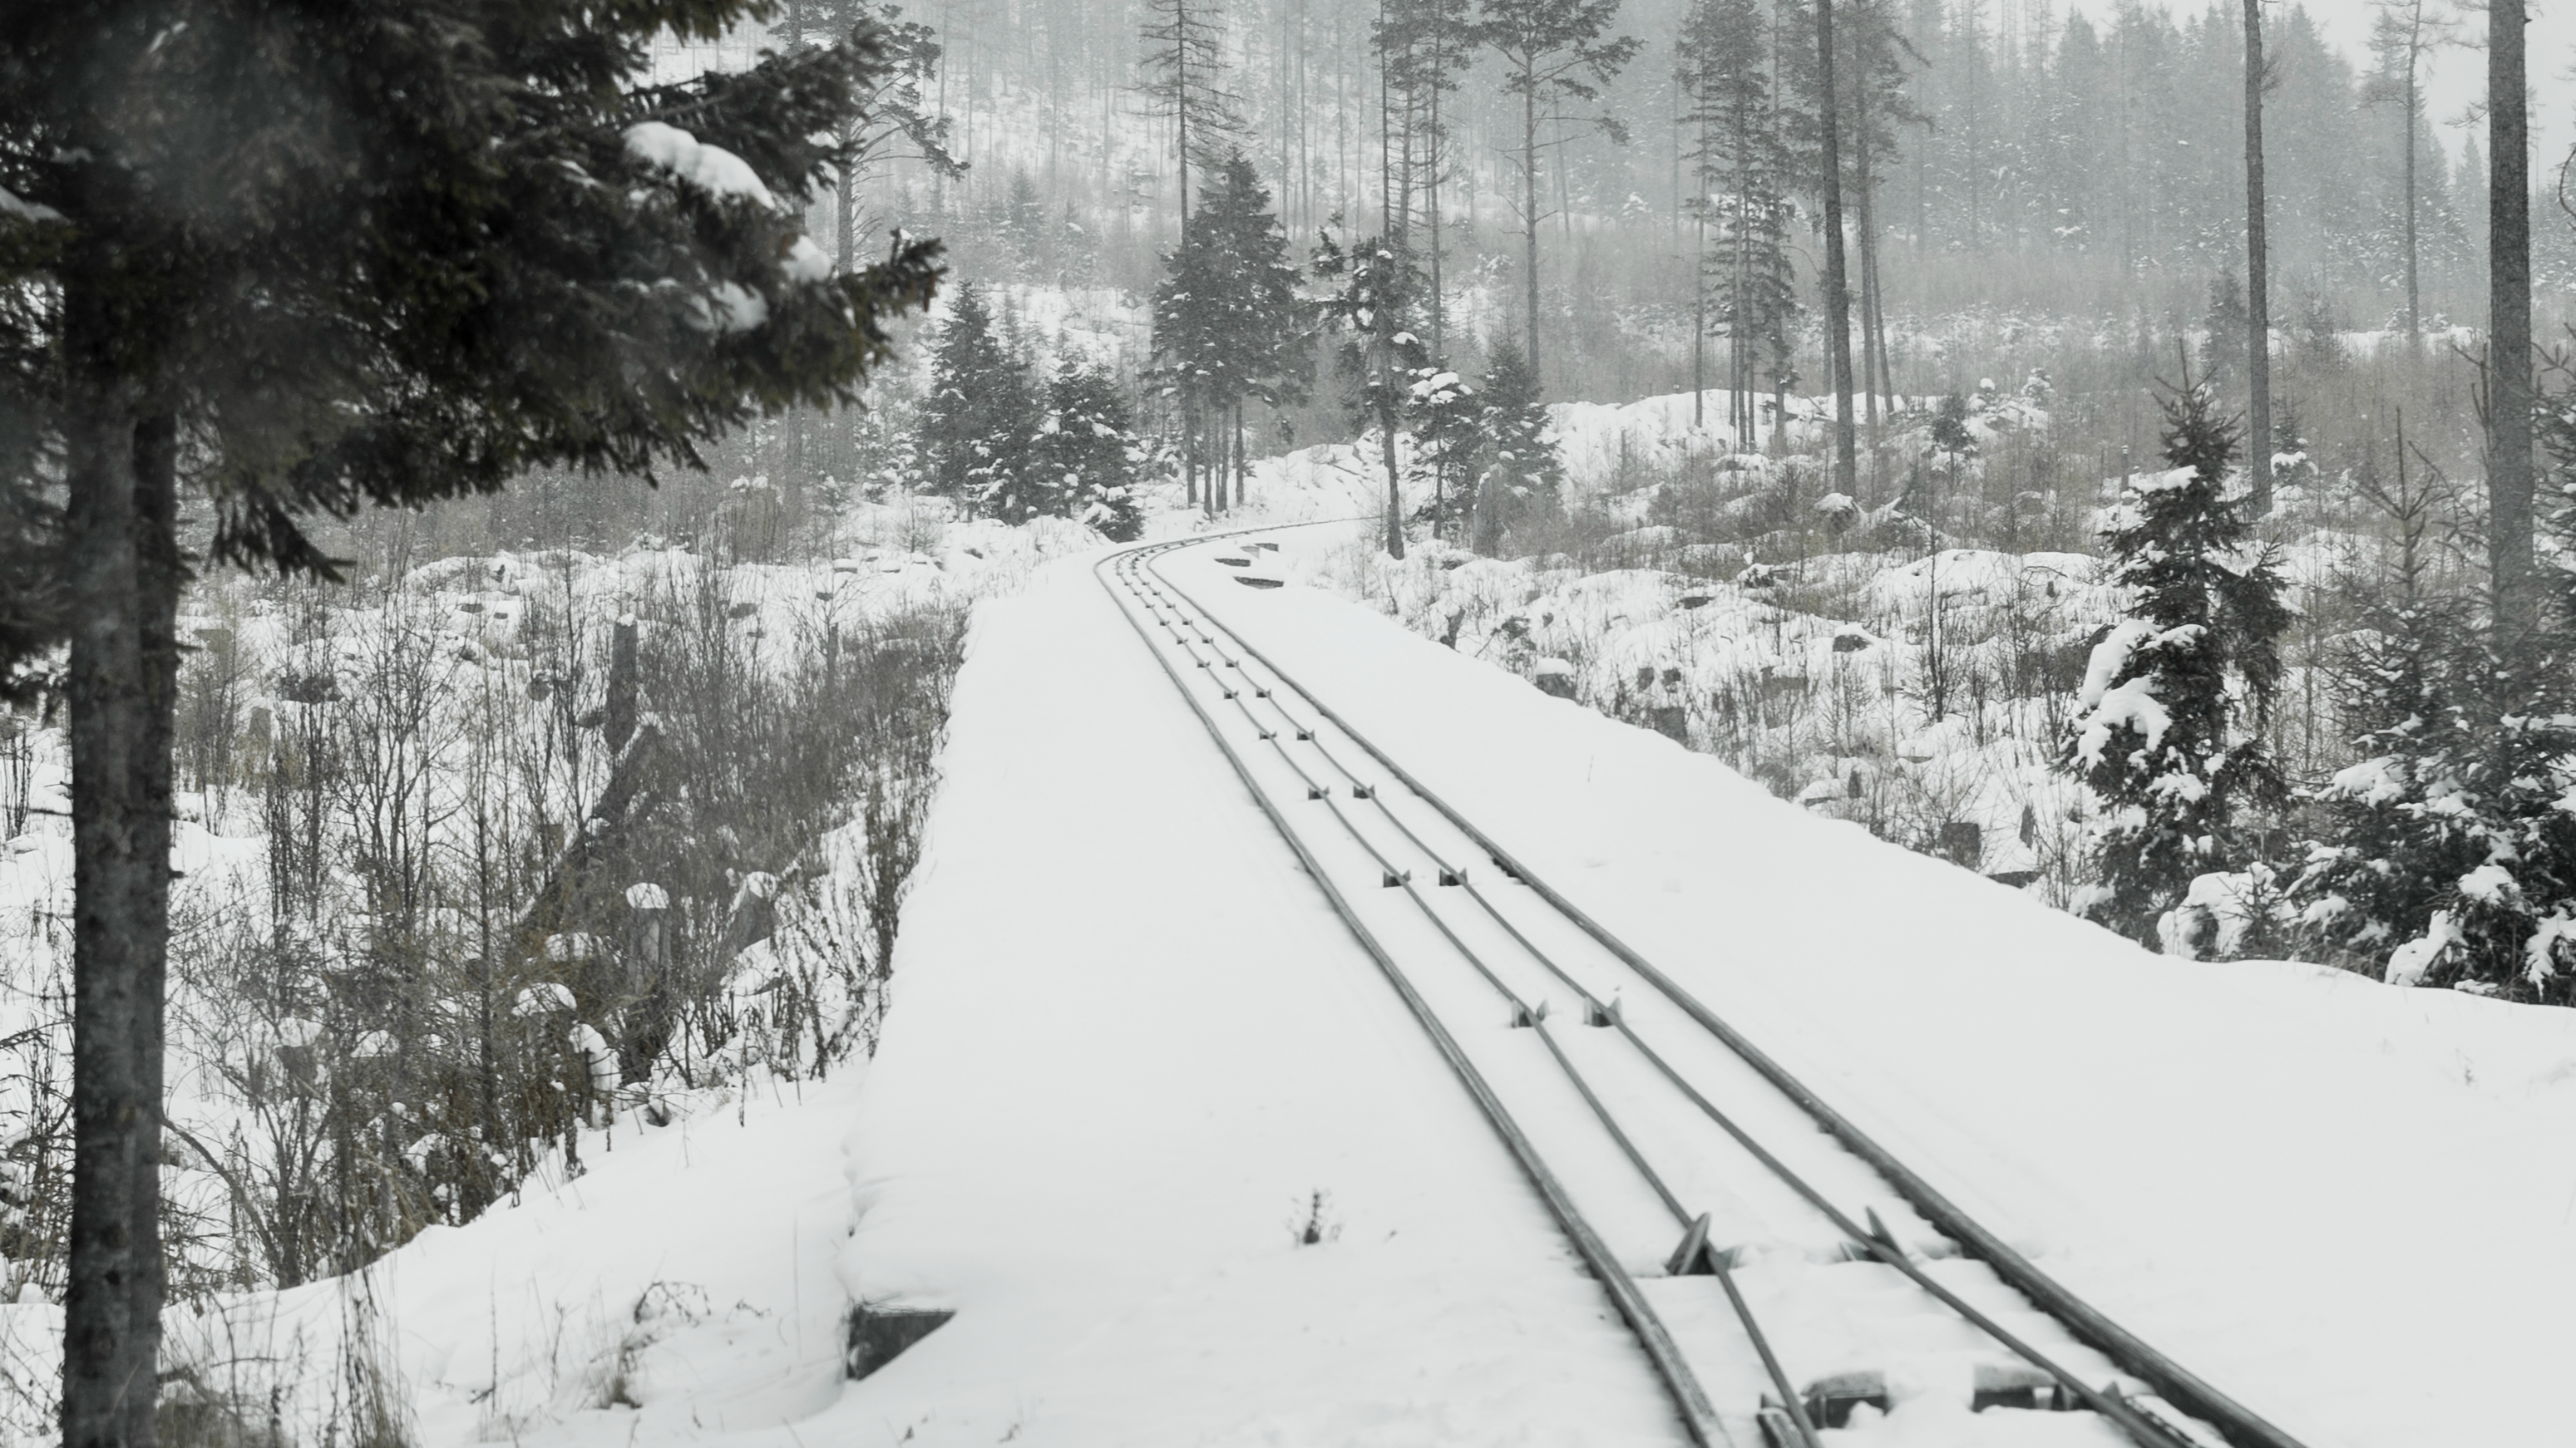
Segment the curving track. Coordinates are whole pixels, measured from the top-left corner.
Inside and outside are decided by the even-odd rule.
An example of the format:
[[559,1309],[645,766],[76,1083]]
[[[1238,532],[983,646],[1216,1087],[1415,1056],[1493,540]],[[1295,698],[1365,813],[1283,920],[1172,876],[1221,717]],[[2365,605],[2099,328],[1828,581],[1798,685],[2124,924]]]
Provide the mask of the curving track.
[[2134,1444],[2142,1448],[2299,1448],[2295,1441],[2056,1285],[1499,845],[1169,580],[1155,565],[1165,552],[1216,542],[1203,538],[1131,548],[1102,562],[1098,574],[1262,807],[1473,1097],[1649,1358],[1693,1442],[1821,1448],[1826,1436],[1898,1404],[1982,1414],[1968,1441],[2037,1445]]

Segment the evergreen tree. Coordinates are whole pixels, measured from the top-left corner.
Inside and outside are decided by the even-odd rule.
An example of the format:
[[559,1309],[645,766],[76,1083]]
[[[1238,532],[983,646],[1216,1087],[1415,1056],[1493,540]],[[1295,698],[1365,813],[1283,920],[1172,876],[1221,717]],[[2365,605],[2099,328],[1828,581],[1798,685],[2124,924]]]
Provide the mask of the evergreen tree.
[[1297,272],[1288,260],[1286,237],[1250,162],[1236,151],[1226,158],[1185,229],[1184,245],[1165,258],[1167,272],[1153,299],[1155,377],[1180,408],[1184,426],[1184,464],[1195,493],[1201,462],[1213,459],[1204,497],[1211,514],[1225,505],[1226,459],[1239,479],[1246,465],[1238,445],[1242,406],[1248,397],[1277,406],[1302,396],[1307,382],[1305,305],[1297,293]]
[[2242,281],[2234,271],[2223,271],[2211,282],[2201,358],[2202,370],[2207,377],[2231,376],[2244,368],[2250,313]]
[[2455,40],[2456,21],[2435,7],[2431,0],[2376,0],[2371,44],[2381,67],[2367,95],[2371,99],[2396,105],[2399,119],[2401,164],[2399,177],[2406,336],[2411,356],[2421,335],[2421,288],[2420,265],[2424,183],[2419,161],[2424,151],[2425,104],[2423,78],[2430,52]]
[[2128,616],[2095,651],[2058,768],[2083,780],[2104,803],[2104,819],[2095,841],[2098,879],[2078,909],[2142,943],[2157,943],[2160,922],[2201,874],[2239,867],[2251,859],[2241,823],[2281,804],[2285,788],[2262,738],[2281,674],[2275,643],[2290,618],[2273,552],[2256,544],[2242,503],[2224,492],[2240,435],[2217,413],[2210,387],[2187,382],[2182,391],[2163,400],[2165,460],[2176,472],[2133,479],[2103,538]]
[[1387,484],[1385,549],[1392,558],[1404,557],[1402,488],[1397,439],[1409,416],[1411,382],[1429,359],[1415,329],[1422,286],[1421,272],[1397,241],[1379,237],[1364,238],[1345,249],[1328,234],[1321,239],[1312,262],[1314,275],[1334,287],[1321,303],[1322,316],[1346,337],[1339,354],[1344,373],[1353,383],[1353,405],[1363,425],[1376,425]]
[[1559,509],[1562,467],[1536,376],[1517,347],[1507,339],[1496,345],[1482,389],[1485,435],[1490,439],[1491,461],[1480,484],[1475,512],[1475,548],[1486,554],[1498,553],[1507,530],[1552,515]]
[[[1785,193],[1787,159],[1770,88],[1770,55],[1763,16],[1752,0],[1698,0],[1689,13],[1677,47],[1697,193],[1690,200],[1700,256],[1696,300],[1701,338],[1714,320],[1728,336],[1729,429],[1743,451],[1756,432],[1754,400],[1760,352],[1767,343],[1776,372],[1789,347],[1797,305],[1785,231],[1790,210]],[[1695,392],[1706,390],[1698,371],[1703,347],[1694,341]]]
[[1468,532],[1477,467],[1485,449],[1484,409],[1473,388],[1452,370],[1436,363],[1417,370],[1409,392],[1409,423],[1415,441],[1410,472],[1426,485],[1427,495],[1417,510],[1414,520],[1428,525],[1435,540],[1462,538]]
[[882,63],[859,79],[852,112],[837,135],[853,160],[833,174],[833,207],[836,265],[845,272],[856,268],[859,246],[877,227],[861,214],[860,183],[897,162],[917,162],[938,179],[963,177],[969,167],[951,151],[954,121],[936,108],[933,97],[944,52],[934,27],[902,18],[902,7],[891,0],[802,0],[792,11],[783,37],[795,48],[828,43],[863,26],[874,35]]
[[801,204],[859,156],[837,143],[882,55],[868,37],[666,86],[649,82],[656,35],[714,39],[760,8],[750,3],[575,4],[560,0],[367,1],[331,7],[244,0],[215,15],[175,0],[112,7],[0,6],[0,297],[0,348],[67,499],[32,574],[0,573],[0,618],[50,617],[50,630],[9,635],[17,647],[65,642],[77,895],[73,934],[74,1165],[60,1426],[66,1448],[153,1443],[161,1281],[158,1158],[169,901],[183,445],[213,522],[210,559],[333,574],[303,519],[494,489],[532,466],[639,472],[698,465],[701,446],[767,410],[853,402],[868,369],[889,355],[885,316],[925,301],[936,279],[935,247],[908,243],[867,271],[839,276],[799,227]]
[[1017,524],[1046,510],[1030,469],[1029,448],[1036,429],[1038,407],[1024,362],[1016,356],[997,326],[982,289],[972,282],[960,286],[937,339],[928,394],[921,404],[918,443],[924,489],[963,500],[980,511]]
[[1191,205],[1190,177],[1194,163],[1204,171],[1220,167],[1246,130],[1240,98],[1223,85],[1226,59],[1221,6],[1217,0],[1146,0],[1148,20],[1142,32],[1149,75],[1145,88],[1153,115],[1169,117],[1174,123],[1178,178],[1178,205],[1184,228],[1183,250],[1189,247],[1186,227]]
[[2465,794],[2477,751],[2459,695],[2461,659],[2475,657],[2475,638],[2455,599],[2438,588],[2430,540],[2440,498],[2436,476],[2410,474],[2400,431],[2397,484],[2388,488],[2368,466],[2355,475],[2355,485],[2388,519],[2396,553],[2384,570],[2342,581],[2356,621],[2332,667],[2338,713],[2352,725],[2358,761],[2333,775],[2310,797],[2316,832],[2291,893],[2314,947],[2374,966],[2388,964],[2399,981],[2439,968],[2459,939],[2456,921],[2441,911],[2456,881],[2484,862],[2486,849],[2467,825],[2477,803]]
[[1477,37],[1469,0],[1385,0],[1372,26],[1371,37],[1386,94],[1389,126],[1386,187],[1387,230],[1412,247],[1416,194],[1428,238],[1415,249],[1428,260],[1430,348],[1435,356],[1445,354],[1446,318],[1443,303],[1441,185],[1454,163],[1446,102],[1474,61]]
[[[2446,660],[2447,688],[2458,723],[2440,734],[2442,771],[2417,825],[2408,863],[2426,872],[2432,888],[2422,932],[2392,951],[2387,976],[2392,981],[2444,985],[2525,1001],[2576,1004],[2576,818],[2565,806],[2576,793],[2576,714],[2563,647],[2549,645],[2576,617],[2576,600],[2563,575],[2545,618],[2559,627],[2537,636],[2495,599],[2482,630],[2463,630],[2435,639],[2426,650]],[[2576,477],[2576,418],[2561,405],[2543,409],[2536,421],[2553,463],[2553,482]],[[2563,533],[2576,538],[2576,516],[2564,509],[2550,521]]]
[[[1521,122],[1515,157],[1522,183],[1521,213],[1527,312],[1525,352],[1532,374],[1539,375],[1544,354],[1540,344],[1540,292],[1538,239],[1544,215],[1539,202],[1539,158],[1542,145],[1542,121],[1556,126],[1574,105],[1590,106],[1634,57],[1642,44],[1633,37],[1613,37],[1608,33],[1618,13],[1619,0],[1483,0],[1477,29],[1485,45],[1495,51],[1501,62],[1503,91],[1520,100]],[[1625,143],[1626,129],[1605,112],[1591,123],[1614,141]],[[1405,248],[1403,236],[1389,238],[1397,252]]]
[[1105,368],[1068,360],[1049,382],[1048,419],[1035,440],[1034,472],[1052,494],[1048,511],[1084,523],[1115,543],[1132,541],[1142,533],[1142,511],[1136,491],[1145,455],[1128,402],[1114,375]]

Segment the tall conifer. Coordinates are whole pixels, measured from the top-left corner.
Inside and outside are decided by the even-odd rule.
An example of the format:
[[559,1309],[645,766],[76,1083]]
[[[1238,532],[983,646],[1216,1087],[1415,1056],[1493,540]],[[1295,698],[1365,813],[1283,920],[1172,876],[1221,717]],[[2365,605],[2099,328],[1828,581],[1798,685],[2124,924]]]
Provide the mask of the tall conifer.
[[0,8],[0,294],[52,302],[0,308],[0,356],[34,361],[35,424],[61,459],[66,501],[36,575],[0,574],[0,617],[19,618],[22,596],[50,609],[56,627],[9,640],[20,647],[66,641],[74,848],[74,1171],[60,1424],[66,1448],[153,1443],[161,1282],[158,1160],[169,887],[182,486],[208,505],[212,559],[331,574],[336,567],[304,531],[308,516],[492,490],[536,465],[638,473],[699,463],[701,446],[768,410],[853,402],[866,371],[890,353],[884,317],[928,299],[936,250],[904,243],[876,267],[840,275],[800,227],[802,204],[860,156],[839,142],[883,57],[872,39],[765,58],[751,70],[652,83],[654,37],[717,38],[761,6],[697,0],[596,5],[565,0],[365,0],[334,6],[243,0],[217,14],[174,0]]
[[2263,738],[2280,675],[2276,641],[2290,619],[2273,553],[2255,542],[2243,503],[2224,492],[2241,433],[2218,413],[2209,385],[2187,383],[2163,402],[2165,461],[2173,471],[2133,479],[2102,538],[2127,617],[2094,652],[2059,768],[2089,784],[2105,811],[2095,843],[2098,880],[2078,908],[2124,934],[2155,945],[2161,917],[2180,903],[2197,875],[2241,867],[2252,858],[2241,824],[2281,804],[2285,786]]

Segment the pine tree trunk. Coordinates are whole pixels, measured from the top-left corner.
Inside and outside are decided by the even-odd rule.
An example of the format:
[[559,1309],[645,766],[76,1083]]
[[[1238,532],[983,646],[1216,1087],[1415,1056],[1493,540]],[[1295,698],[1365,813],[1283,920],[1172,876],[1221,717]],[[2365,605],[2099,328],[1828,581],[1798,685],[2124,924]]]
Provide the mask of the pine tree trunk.
[[2406,87],[2404,107],[2405,268],[2406,272],[2408,357],[2412,359],[2417,354],[2420,338],[2420,320],[2418,186],[2418,153],[2416,133],[2420,117],[2420,95],[2414,34],[2410,31],[2408,42]]
[[65,301],[70,379],[66,537],[74,620],[66,688],[75,816],[73,1195],[69,1240],[61,1430],[65,1448],[148,1448],[155,1442],[156,1372],[162,1287],[158,1211],[163,1022],[171,843],[171,753],[176,672],[175,422],[167,412],[148,412],[108,356],[112,313],[85,281],[75,280]]
[[1185,261],[1188,249],[1189,160],[1188,121],[1190,101],[1187,64],[1189,27],[1188,0],[1178,0],[1175,6],[1174,64],[1178,210],[1180,222],[1179,248]]
[[1383,463],[1387,477],[1387,498],[1386,551],[1391,558],[1400,560],[1406,555],[1402,527],[1402,508],[1394,417],[1391,410],[1381,408],[1380,413]]
[[2251,477],[2250,508],[2257,518],[2267,515],[2272,507],[2273,482],[2271,460],[2275,446],[2271,427],[2268,292],[2268,260],[2262,124],[2262,98],[2264,69],[2260,0],[2243,0],[2245,43],[2245,156],[2247,191],[2249,422],[2246,458]]
[[[1699,112],[1697,165],[1693,171],[1700,184],[1691,205],[1696,224],[1693,264],[1694,332],[1692,367],[1694,397],[1693,427],[1704,427],[1706,381],[1707,267],[1707,178],[1711,162],[1706,100],[1701,96],[1693,96],[1693,108]],[[1708,82],[1704,71],[1696,80],[1698,90],[1705,92]],[[1678,163],[1680,149],[1677,137],[1675,150]],[[1677,171],[1676,192],[1680,191]]]
[[2487,462],[2490,511],[2490,561],[2496,621],[2504,647],[2515,652],[2538,620],[2534,594],[2531,292],[2527,112],[2525,76],[2526,0],[2489,0],[2489,250],[2490,322]]
[[1864,12],[1856,22],[1863,28],[1855,35],[1854,109],[1856,118],[1854,144],[1854,185],[1861,256],[1861,383],[1875,481],[1881,447],[1879,385],[1881,358],[1876,320],[1878,313],[1878,281],[1873,203],[1874,191],[1868,111],[1868,90],[1876,21]]
[[1426,137],[1427,159],[1425,207],[1427,228],[1430,283],[1432,350],[1433,358],[1445,361],[1445,309],[1443,297],[1442,226],[1440,207],[1441,147],[1442,135],[1439,102],[1439,78],[1443,70],[1435,38],[1434,77],[1429,99],[1430,123]]
[[1833,0],[1817,0],[1819,56],[1819,117],[1826,258],[1824,285],[1827,316],[1827,364],[1832,377],[1836,413],[1834,447],[1836,489],[1849,496],[1857,493],[1856,439],[1854,421],[1849,297],[1844,239],[1838,108],[1834,67]]
[[1378,306],[1373,323],[1378,334],[1379,403],[1376,408],[1381,429],[1382,459],[1387,478],[1386,551],[1391,558],[1401,560],[1405,555],[1402,510],[1396,434],[1399,418],[1395,405],[1393,373],[1394,319],[1391,307]]
[[1523,144],[1526,301],[1528,307],[1526,352],[1532,378],[1538,383],[1544,396],[1545,386],[1539,343],[1538,213],[1536,205],[1536,134],[1535,79],[1525,73]]
[[[835,181],[835,219],[837,271],[845,276],[855,270],[857,235],[855,208],[855,166],[844,165]],[[841,138],[845,144],[853,142],[856,126],[854,122],[845,128]]]

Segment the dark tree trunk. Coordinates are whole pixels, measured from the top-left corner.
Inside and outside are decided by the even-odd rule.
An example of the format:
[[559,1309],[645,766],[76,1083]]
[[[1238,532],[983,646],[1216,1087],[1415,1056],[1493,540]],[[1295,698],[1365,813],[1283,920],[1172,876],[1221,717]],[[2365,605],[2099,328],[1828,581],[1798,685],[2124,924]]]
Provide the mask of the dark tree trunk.
[[171,753],[176,672],[175,424],[168,413],[148,410],[111,358],[112,310],[89,286],[75,281],[67,298],[69,493],[65,545],[71,575],[74,624],[66,687],[75,815],[73,1198],[69,1240],[61,1426],[65,1448],[149,1448],[153,1444],[161,1293],[158,1159],[171,833]]
[[[1429,125],[1426,141],[1427,154],[1425,207],[1428,236],[1432,346],[1433,357],[1445,360],[1445,308],[1443,298],[1442,229],[1439,188],[1443,159],[1438,77],[1445,73],[1445,61],[1435,48],[1434,80],[1428,97]],[[1446,41],[1435,38],[1435,47]]]
[[1855,35],[1854,119],[1854,185],[1860,250],[1862,359],[1860,382],[1873,461],[1873,482],[1877,481],[1881,448],[1879,382],[1883,361],[1878,320],[1880,310],[1876,256],[1877,241],[1874,217],[1874,177],[1872,163],[1872,130],[1869,119],[1868,92],[1878,40],[1878,17],[1865,10],[1857,17],[1861,30]]
[[1381,431],[1382,459],[1387,481],[1385,550],[1392,559],[1403,559],[1405,552],[1396,432],[1400,415],[1389,400],[1393,395],[1393,323],[1390,308],[1379,307],[1377,325],[1380,333],[1379,362],[1380,402],[1377,408]]
[[1534,77],[1525,77],[1522,151],[1523,155],[1526,297],[1528,310],[1526,351],[1531,377],[1537,381],[1544,395],[1545,384],[1539,342],[1540,288],[1538,274],[1538,241],[1539,221],[1536,199],[1536,148],[1537,126]]
[[2270,513],[2273,485],[2271,460],[2275,446],[2271,428],[2267,245],[2262,116],[2264,64],[2259,0],[2243,0],[2245,59],[2245,155],[2247,196],[2249,421],[2247,451],[2251,482],[2250,508],[2257,518]]
[[[855,167],[844,165],[835,180],[835,223],[837,272],[848,275],[856,269],[856,247],[858,235],[855,211]],[[855,142],[858,125],[854,122],[843,129],[841,139],[846,144]]]
[[2405,270],[2407,299],[2407,334],[2409,359],[2415,357],[2419,348],[2420,328],[2418,160],[2416,134],[2421,108],[2416,39],[2410,29],[2406,62],[2407,68],[2404,107]]
[[2492,0],[2489,7],[2490,325],[2487,461],[2490,514],[2490,558],[2496,622],[2505,647],[2514,650],[2537,621],[2534,589],[2530,233],[2524,0]]
[[1819,53],[1819,119],[1825,240],[1826,349],[1835,398],[1834,450],[1836,489],[1848,496],[1857,495],[1856,434],[1854,419],[1849,295],[1843,227],[1842,182],[1833,29],[1833,0],[1817,0],[1817,18]]
[[638,719],[638,624],[632,615],[619,617],[614,625],[603,720],[604,739],[613,753],[622,750],[636,730]]

